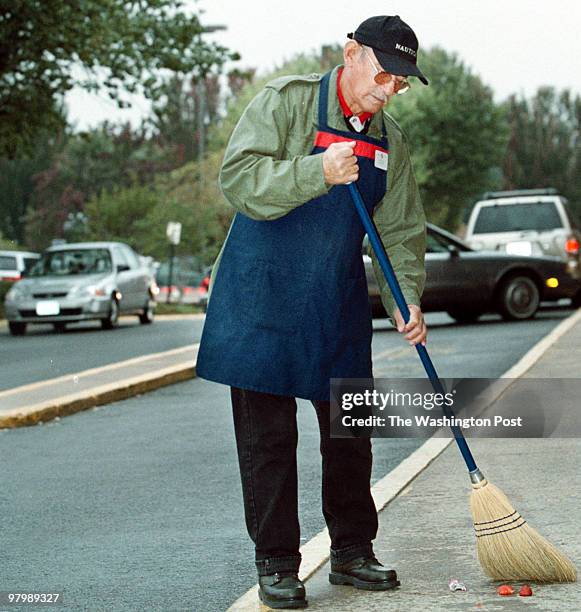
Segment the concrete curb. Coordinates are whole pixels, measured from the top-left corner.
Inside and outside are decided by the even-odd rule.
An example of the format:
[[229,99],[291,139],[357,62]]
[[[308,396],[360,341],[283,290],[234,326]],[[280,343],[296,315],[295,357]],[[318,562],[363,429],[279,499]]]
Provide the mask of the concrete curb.
[[[371,490],[378,512],[382,511],[401,493],[453,442],[455,438],[443,438],[436,433],[384,477],[373,485]],[[517,379],[524,375],[564,334],[581,321],[581,308],[565,319],[546,336],[536,344],[513,366],[503,374],[500,378]],[[300,548],[302,559],[299,576],[301,580],[306,581],[329,559],[329,551],[330,541],[327,529],[323,529]],[[258,585],[250,589],[230,606],[226,612],[257,612],[263,609],[258,602]],[[488,405],[492,404],[511,384],[510,382],[495,389],[495,394],[490,396]]]
[[0,417],[0,429],[34,425],[60,417],[69,415],[98,406],[126,399],[176,383],[196,378],[195,366],[175,367],[162,370],[152,376],[141,376],[123,381],[122,385],[115,383],[96,388],[88,394],[73,394],[63,397],[58,400],[34,405],[26,412],[14,412]]

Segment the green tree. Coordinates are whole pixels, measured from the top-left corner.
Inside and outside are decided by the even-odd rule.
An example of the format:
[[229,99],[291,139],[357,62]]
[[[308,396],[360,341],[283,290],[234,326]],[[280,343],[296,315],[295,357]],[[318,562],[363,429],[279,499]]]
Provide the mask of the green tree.
[[210,124],[216,120],[219,114],[220,92],[220,82],[217,74],[208,74],[203,76],[185,78],[177,76],[171,77],[162,87],[163,94],[153,106],[152,115],[146,123],[153,128],[157,141],[162,148],[172,150],[176,160],[176,167],[198,158],[205,149],[207,142],[206,124]]
[[[99,128],[84,133],[69,135],[61,150],[53,157],[49,166],[34,176],[34,187],[25,216],[25,234],[27,244],[37,249],[45,248],[54,238],[66,238],[65,230],[71,219],[75,219],[83,212],[86,201],[92,196],[101,192],[135,184],[147,184],[153,181],[157,172],[167,171],[174,167],[176,161],[158,146],[154,140],[143,131],[134,131],[128,125],[119,127],[105,123]],[[82,235],[77,226],[73,234]]]
[[87,227],[86,240],[109,240],[126,242],[139,251],[144,252],[144,247],[152,230],[143,221],[154,208],[163,202],[163,198],[154,185],[141,185],[135,184],[128,187],[117,187],[111,190],[103,190],[90,198],[85,207],[85,214],[87,218]]
[[30,157],[19,159],[0,159],[0,231],[7,237],[20,243],[24,243],[25,237],[25,219],[29,205],[33,198],[37,177],[51,165],[54,158],[62,148],[66,135],[62,130],[50,135],[45,129],[35,139]]
[[[182,241],[178,248],[178,254],[194,255],[205,264],[212,263],[221,247],[228,230],[234,211],[224,198],[219,188],[218,177],[223,152],[215,152],[207,155],[203,161],[188,164],[159,179],[158,187],[164,194],[164,201],[150,212],[144,223],[152,230],[146,248],[146,253],[165,258],[167,251],[167,241],[165,237],[165,228],[168,221],[177,221],[182,223]],[[203,179],[196,189],[196,181],[200,175]]]
[[204,40],[205,29],[197,15],[187,15],[182,0],[52,0],[4,0],[0,6],[0,155],[12,157],[29,150],[39,128],[51,128],[60,124],[61,116],[55,109],[65,93],[77,85],[91,91],[103,90],[122,107],[127,105],[122,96],[123,92],[142,92],[151,99],[158,96],[165,72],[206,74],[214,67],[238,56],[221,46]]
[[503,169],[504,189],[555,187],[571,200],[572,204],[581,212],[581,96],[573,96],[568,89],[558,93],[553,87],[541,87],[530,100],[512,95],[506,103],[510,126],[510,137],[504,160]]
[[[220,154],[209,154],[202,164],[202,168],[198,168],[196,163],[189,163],[169,173],[159,174],[154,184],[145,186],[135,185],[102,192],[91,198],[85,207],[88,223],[87,239],[118,240],[129,243],[139,252],[163,260],[168,256],[166,229],[168,221],[182,222],[182,239],[176,250],[177,255],[193,255],[206,264],[211,263],[217,254],[227,231],[233,212],[227,205],[218,188],[218,173],[220,165]],[[200,193],[192,187],[200,173],[206,177]]]
[[414,168],[428,219],[453,231],[458,227],[466,206],[485,190],[500,187],[501,167],[508,136],[508,131],[504,109],[494,102],[492,90],[454,55],[437,47],[421,54],[420,65],[431,83],[428,87],[413,82],[412,90],[401,97],[395,96],[389,110],[402,126],[409,138]]
[[9,239],[4,236],[0,230],[0,250],[20,250],[23,248],[19,245],[17,241]]

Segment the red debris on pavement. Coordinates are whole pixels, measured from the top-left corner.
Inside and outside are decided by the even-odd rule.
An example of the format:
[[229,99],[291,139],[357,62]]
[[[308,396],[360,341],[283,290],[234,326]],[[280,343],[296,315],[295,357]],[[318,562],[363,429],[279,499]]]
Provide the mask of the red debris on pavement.
[[519,592],[519,596],[528,597],[528,596],[532,596],[533,594],[531,587],[527,584],[525,584],[520,588]]
[[509,585],[502,585],[497,588],[497,594],[501,596],[509,596],[514,594],[515,592],[513,588]]

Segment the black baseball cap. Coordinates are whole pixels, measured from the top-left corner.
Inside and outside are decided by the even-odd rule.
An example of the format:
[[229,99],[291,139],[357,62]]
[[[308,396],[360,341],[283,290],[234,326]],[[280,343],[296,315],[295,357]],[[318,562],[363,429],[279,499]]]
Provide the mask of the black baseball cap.
[[361,23],[354,33],[346,34],[349,38],[372,48],[380,64],[386,71],[399,76],[417,76],[426,86],[429,82],[417,66],[418,40],[412,29],[400,17],[396,16],[374,16]]

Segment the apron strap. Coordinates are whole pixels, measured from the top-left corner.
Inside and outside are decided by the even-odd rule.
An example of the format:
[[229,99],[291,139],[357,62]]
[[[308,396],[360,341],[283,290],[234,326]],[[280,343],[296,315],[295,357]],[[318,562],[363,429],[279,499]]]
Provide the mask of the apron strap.
[[318,131],[327,131],[328,127],[327,122],[327,114],[328,100],[329,84],[331,73],[329,70],[324,76],[321,82],[319,94],[318,107]]

